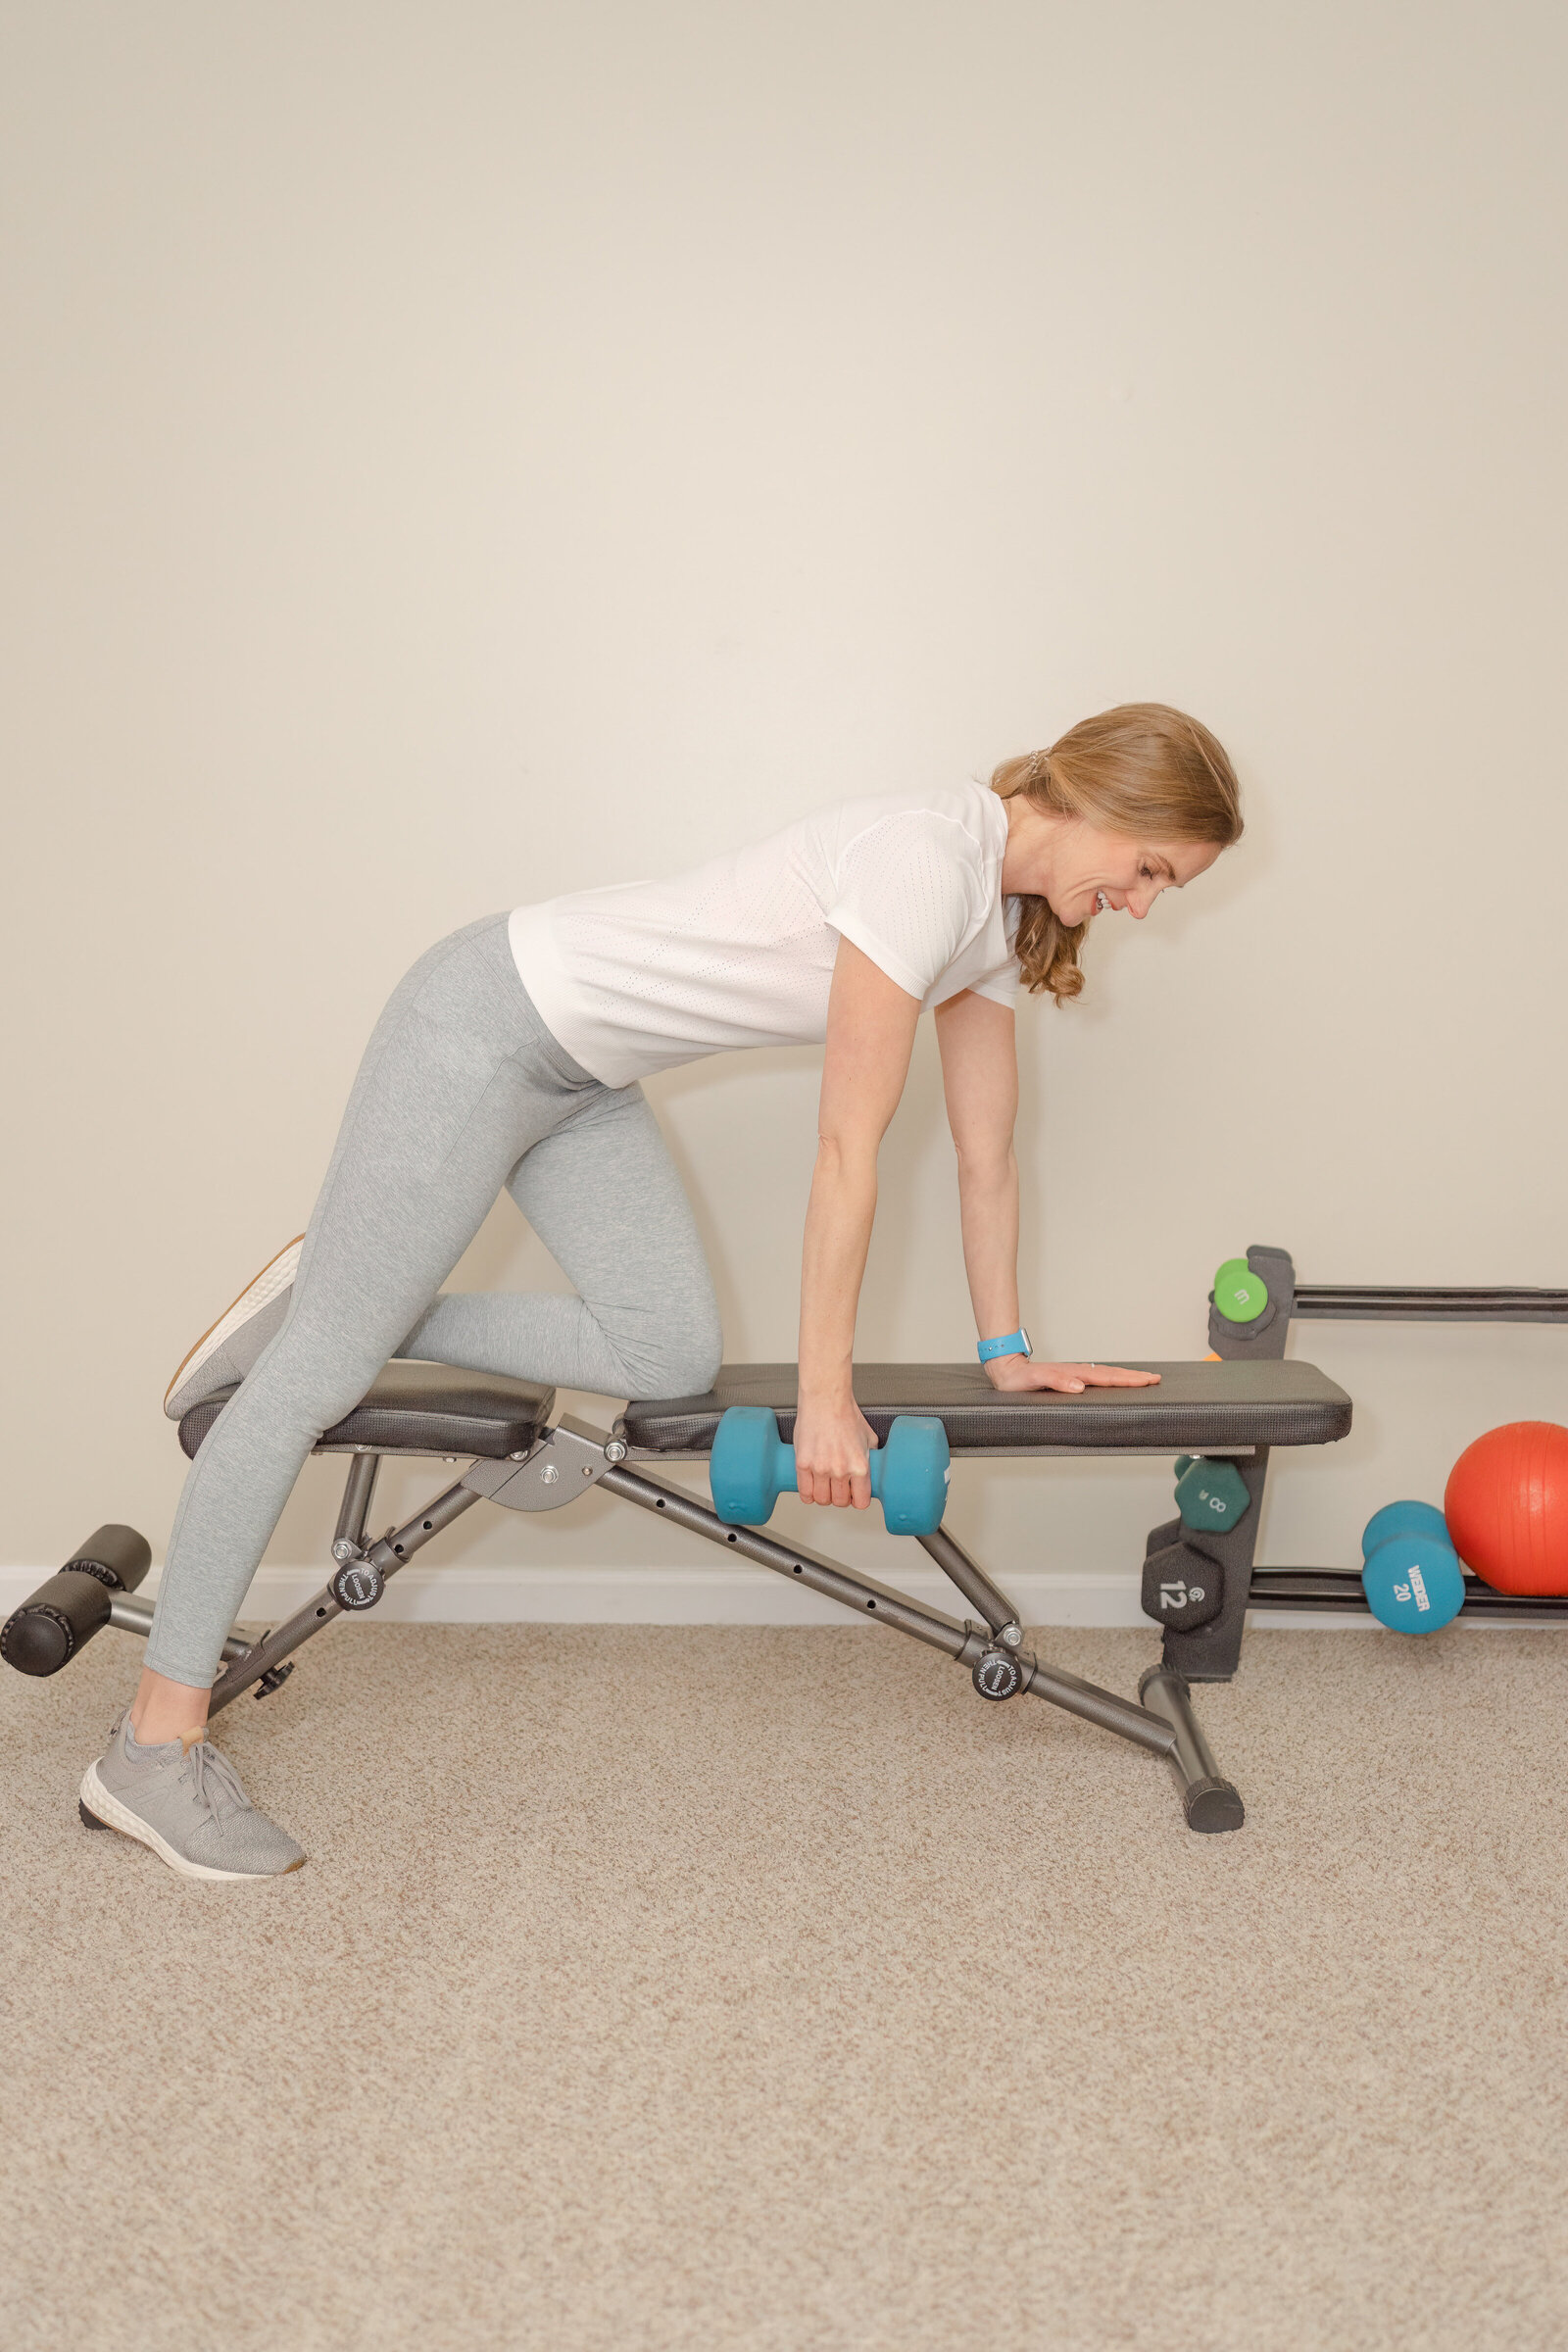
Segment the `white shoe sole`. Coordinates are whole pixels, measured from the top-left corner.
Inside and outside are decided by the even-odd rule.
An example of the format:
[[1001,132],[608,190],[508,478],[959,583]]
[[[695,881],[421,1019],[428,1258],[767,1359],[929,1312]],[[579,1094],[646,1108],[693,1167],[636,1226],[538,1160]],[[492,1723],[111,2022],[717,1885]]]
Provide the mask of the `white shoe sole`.
[[244,1323],[293,1283],[305,1236],[296,1237],[263,1268],[214,1326],[198,1340],[176,1370],[166,1391],[164,1405],[167,1414],[171,1398]]
[[181,1855],[145,1821],[118,1799],[103,1786],[94,1764],[88,1766],[79,1788],[79,1803],[103,1826],[116,1830],[146,1845],[178,1874],[195,1880],[227,1882],[256,1881],[291,1873],[303,1866],[304,1856],[277,1873],[229,1871],[195,1863]]

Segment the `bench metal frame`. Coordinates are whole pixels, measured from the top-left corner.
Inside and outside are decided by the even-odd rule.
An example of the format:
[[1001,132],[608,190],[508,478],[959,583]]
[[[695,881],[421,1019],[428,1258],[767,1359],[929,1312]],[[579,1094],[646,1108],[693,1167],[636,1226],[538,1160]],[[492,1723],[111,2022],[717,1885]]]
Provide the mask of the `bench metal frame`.
[[[377,1541],[366,1543],[366,1529],[382,1453],[357,1449],[350,1462],[332,1548],[338,1566],[329,1581],[285,1621],[251,1643],[232,1634],[210,1701],[214,1715],[249,1689],[263,1696],[279,1688],[299,1647],[338,1617],[375,1604],[389,1580],[440,1533],[482,1499],[524,1513],[560,1509],[598,1487],[900,1633],[920,1641],[967,1668],[984,1697],[1035,1696],[1165,1759],[1179,1784],[1187,1821],[1196,1831],[1218,1832],[1242,1826],[1242,1799],[1220,1774],[1193,1712],[1184,1677],[1164,1665],[1150,1669],[1135,1702],[1052,1665],[1024,1648],[1018,1612],[1000,1588],[944,1528],[917,1541],[980,1616],[961,1621],[801,1545],[783,1544],[761,1530],[729,1526],[707,1504],[642,1467],[652,1456],[567,1413],[546,1427],[521,1459],[477,1458],[431,1501]],[[119,1593],[111,1601],[110,1623],[145,1635],[151,1628],[153,1603]]]
[[[236,1628],[225,1642],[210,1707],[215,1715],[249,1689],[260,1698],[280,1688],[300,1647],[338,1616],[375,1605],[391,1577],[480,1499],[525,1513],[555,1511],[596,1487],[942,1652],[968,1670],[981,1696],[996,1700],[1030,1694],[1164,1759],[1179,1785],[1186,1821],[1195,1832],[1225,1833],[1243,1826],[1243,1800],[1218,1769],[1191,1705],[1191,1684],[1234,1675],[1250,1607],[1367,1612],[1358,1575],[1318,1569],[1258,1570],[1253,1558],[1271,1446],[1202,1446],[1202,1454],[1233,1458],[1253,1505],[1228,1535],[1203,1537],[1203,1552],[1221,1565],[1224,1598],[1218,1617],[1190,1633],[1165,1629],[1162,1660],[1143,1674],[1136,1702],[1068,1673],[1024,1648],[1019,1614],[1004,1592],[944,1527],[918,1541],[978,1617],[957,1619],[800,1545],[720,1520],[711,1507],[648,1471],[649,1461],[705,1460],[705,1451],[670,1452],[639,1446],[567,1414],[551,1423],[547,1413],[532,1445],[507,1459],[480,1457],[401,1526],[367,1542],[367,1526],[381,1459],[428,1453],[427,1447],[320,1446],[351,1455],[332,1545],[332,1578],[286,1621],[253,1641]],[[1233,1325],[1210,1305],[1210,1342],[1217,1357],[1284,1356],[1291,1318],[1568,1322],[1568,1292],[1297,1290],[1291,1257],[1284,1251],[1254,1246],[1247,1257],[1268,1286],[1270,1306],[1251,1326]],[[1175,1448],[1137,1443],[1126,1446],[954,1447],[955,1459],[1032,1455],[1169,1455]],[[1522,1599],[1473,1587],[1471,1612],[1544,1619],[1568,1616],[1568,1600]],[[111,1595],[109,1623],[146,1637],[153,1604],[118,1590]],[[1150,1553],[1179,1539],[1179,1519],[1151,1531]]]

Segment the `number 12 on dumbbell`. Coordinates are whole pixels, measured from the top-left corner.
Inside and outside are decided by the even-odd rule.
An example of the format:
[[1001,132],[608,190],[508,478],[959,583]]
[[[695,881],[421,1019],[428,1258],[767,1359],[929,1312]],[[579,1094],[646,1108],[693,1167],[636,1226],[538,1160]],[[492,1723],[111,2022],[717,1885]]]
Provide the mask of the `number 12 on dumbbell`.
[[1195,1584],[1161,1582],[1158,1589],[1161,1612],[1184,1610],[1191,1604],[1200,1604],[1205,1599],[1205,1588]]
[[[715,1432],[708,1467],[715,1513],[725,1524],[759,1526],[768,1521],[779,1494],[798,1492],[795,1447],[782,1442],[775,1414],[769,1408],[737,1406],[725,1410]],[[934,1533],[942,1524],[952,1461],[944,1423],[936,1417],[903,1415],[893,1420],[883,1444],[868,1453],[872,1496],[881,1503],[888,1532],[915,1536]]]

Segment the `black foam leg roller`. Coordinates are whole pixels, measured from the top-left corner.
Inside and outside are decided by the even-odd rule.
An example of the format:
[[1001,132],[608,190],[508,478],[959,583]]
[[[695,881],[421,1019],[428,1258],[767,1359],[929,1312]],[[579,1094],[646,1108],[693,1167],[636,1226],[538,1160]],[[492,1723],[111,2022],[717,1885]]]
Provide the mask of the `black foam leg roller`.
[[129,1592],[138,1589],[151,1565],[151,1550],[146,1539],[129,1526],[112,1523],[99,1527],[64,1565],[67,1571],[83,1571],[113,1589]]
[[0,1659],[26,1674],[43,1677],[58,1672],[110,1618],[112,1593],[133,1592],[145,1578],[151,1563],[150,1545],[135,1529],[112,1522],[97,1529],[61,1569],[27,1598],[0,1628]]
[[67,1568],[56,1573],[15,1611],[0,1630],[0,1658],[23,1673],[43,1677],[59,1671],[111,1617],[111,1588],[89,1572]]

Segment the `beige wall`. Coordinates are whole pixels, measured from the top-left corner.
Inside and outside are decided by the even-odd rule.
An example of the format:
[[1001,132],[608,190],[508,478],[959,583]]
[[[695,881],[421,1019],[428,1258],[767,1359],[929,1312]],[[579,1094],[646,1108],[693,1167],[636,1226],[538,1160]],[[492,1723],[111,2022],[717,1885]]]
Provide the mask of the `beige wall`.
[[[399,971],[444,929],[518,899],[677,867],[836,796],[973,772],[1117,698],[1168,697],[1214,724],[1246,774],[1249,838],[1200,889],[1096,940],[1085,1008],[1022,1014],[1027,1317],[1059,1352],[1200,1353],[1212,1266],[1253,1239],[1290,1246],[1305,1280],[1568,1283],[1564,1231],[1562,27],[1548,6],[799,5],[202,4],[88,5],[11,7],[0,145],[7,179],[8,1104],[4,1561],[46,1563],[105,1515],[166,1535],[181,1465],[158,1403],[172,1365],[259,1262],[304,1222],[364,1035]],[[1470,1434],[1526,1413],[1568,1420],[1568,1334],[1326,1329],[1297,1339],[1357,1395],[1357,1434],[1334,1455],[1282,1467],[1268,1543],[1275,1559],[1348,1559],[1365,1511],[1398,1492],[1432,1494]],[[713,1059],[650,1088],[711,1247],[732,1357],[792,1354],[798,1238],[813,1140],[813,1054]],[[864,1355],[962,1357],[972,1345],[931,1041],[893,1130],[859,1337]],[[954,1517],[995,1566],[1128,1566],[1167,1488],[1162,1467],[964,1470]],[[470,1522],[443,1558],[615,1562],[701,1556],[604,1500],[559,1520]],[[508,1206],[489,1223],[457,1279],[517,1287],[562,1280]],[[318,1556],[331,1479],[310,1470],[269,1556]]]

